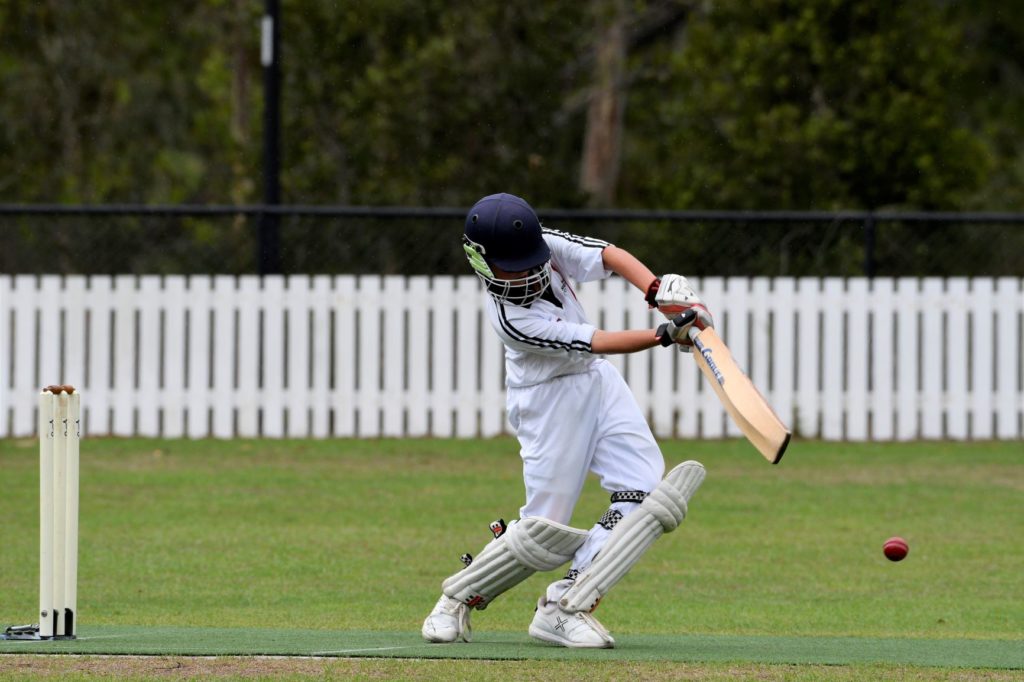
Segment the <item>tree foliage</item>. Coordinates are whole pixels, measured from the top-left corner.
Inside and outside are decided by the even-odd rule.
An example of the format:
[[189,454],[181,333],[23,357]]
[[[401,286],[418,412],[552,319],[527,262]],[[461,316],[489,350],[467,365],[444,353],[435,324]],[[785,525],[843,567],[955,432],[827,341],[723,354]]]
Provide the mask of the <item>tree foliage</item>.
[[[630,44],[621,171],[615,195],[617,206],[758,209],[900,208],[1024,210],[1024,62],[1021,9],[992,0],[966,5],[938,0],[716,0],[704,2],[633,0],[613,3],[638,26],[668,7],[686,9],[686,20]],[[505,190],[520,193],[539,206],[581,206],[588,200],[578,185],[594,50],[601,14],[586,3],[555,0],[533,3],[480,3],[469,0],[380,0],[362,3],[282,0],[283,201],[291,203],[466,205],[483,193]],[[261,139],[260,3],[232,0],[139,3],[0,0],[0,202],[256,202],[260,201]]]

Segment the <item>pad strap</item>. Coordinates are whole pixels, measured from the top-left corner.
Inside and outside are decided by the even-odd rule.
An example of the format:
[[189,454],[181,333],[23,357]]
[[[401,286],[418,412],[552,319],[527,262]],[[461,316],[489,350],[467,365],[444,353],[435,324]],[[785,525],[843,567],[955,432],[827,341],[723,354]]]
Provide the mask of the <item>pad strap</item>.
[[641,503],[647,497],[648,493],[644,491],[636,490],[629,491],[617,491],[612,493],[610,497],[611,503],[624,502],[632,502]]

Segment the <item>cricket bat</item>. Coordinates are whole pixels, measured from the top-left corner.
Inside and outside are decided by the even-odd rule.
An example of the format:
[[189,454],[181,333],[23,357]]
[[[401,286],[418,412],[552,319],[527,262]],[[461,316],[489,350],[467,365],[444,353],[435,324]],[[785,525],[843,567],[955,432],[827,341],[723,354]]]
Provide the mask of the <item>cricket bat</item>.
[[791,432],[774,412],[760,393],[735,362],[727,346],[710,326],[702,331],[694,326],[690,328],[689,333],[695,348],[693,355],[695,360],[734,422],[753,445],[771,464],[777,464],[782,457],[790,440]]

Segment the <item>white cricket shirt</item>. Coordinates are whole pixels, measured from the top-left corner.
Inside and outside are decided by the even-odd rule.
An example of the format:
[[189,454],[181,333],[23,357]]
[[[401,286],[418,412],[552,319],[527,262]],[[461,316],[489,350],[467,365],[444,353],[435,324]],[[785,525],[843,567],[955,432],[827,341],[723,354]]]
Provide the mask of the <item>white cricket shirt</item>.
[[[486,307],[489,319],[505,346],[506,384],[512,387],[531,386],[559,376],[584,372],[596,358],[592,353],[591,342],[596,328],[588,322],[569,280],[584,282],[606,278],[613,273],[604,267],[602,253],[609,243],[598,239],[578,236],[543,227],[543,237],[551,251],[551,273],[550,293],[527,306],[502,304],[489,295]],[[547,299],[552,295],[561,305]]]

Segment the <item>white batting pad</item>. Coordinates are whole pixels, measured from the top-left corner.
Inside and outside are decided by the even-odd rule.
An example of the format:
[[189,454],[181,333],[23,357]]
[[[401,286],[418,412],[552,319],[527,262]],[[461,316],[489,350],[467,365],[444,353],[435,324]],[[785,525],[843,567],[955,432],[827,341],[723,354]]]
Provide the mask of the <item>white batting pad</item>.
[[631,568],[658,537],[675,529],[686,515],[688,502],[705,477],[705,468],[697,461],[687,461],[675,467],[635,510],[618,523],[592,564],[578,576],[572,587],[564,594],[559,603],[562,608],[570,612],[590,611]]
[[444,581],[442,587],[444,594],[474,608],[483,609],[495,598],[527,578],[535,572],[551,570],[569,561],[586,539],[588,532],[538,517],[529,517],[510,524],[507,531],[485,547],[469,566]]

